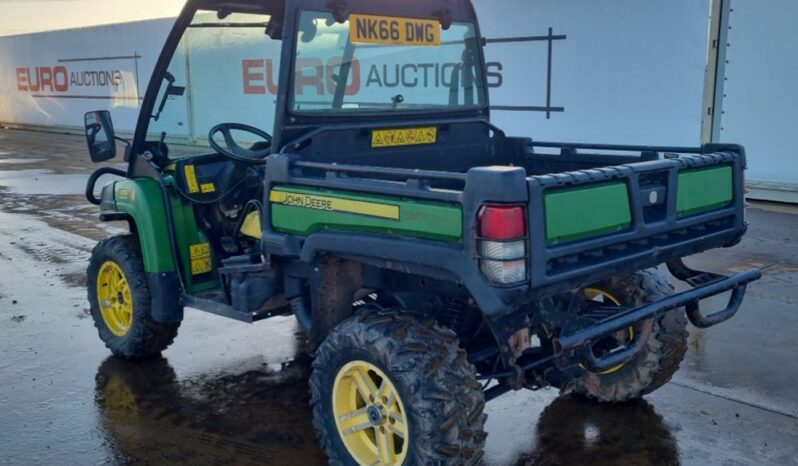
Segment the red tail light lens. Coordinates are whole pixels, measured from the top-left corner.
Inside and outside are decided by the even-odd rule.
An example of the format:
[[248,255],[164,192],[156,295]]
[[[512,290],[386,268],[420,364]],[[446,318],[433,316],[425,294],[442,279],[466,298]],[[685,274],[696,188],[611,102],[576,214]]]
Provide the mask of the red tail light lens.
[[480,211],[478,221],[478,251],[480,258],[480,268],[487,279],[494,283],[501,284],[512,284],[521,282],[526,279],[527,252],[526,241],[527,228],[526,223],[526,210],[524,206],[502,205],[486,205]]
[[479,236],[483,238],[495,240],[510,240],[526,237],[526,209],[522,206],[512,206],[486,205],[481,210],[479,216]]

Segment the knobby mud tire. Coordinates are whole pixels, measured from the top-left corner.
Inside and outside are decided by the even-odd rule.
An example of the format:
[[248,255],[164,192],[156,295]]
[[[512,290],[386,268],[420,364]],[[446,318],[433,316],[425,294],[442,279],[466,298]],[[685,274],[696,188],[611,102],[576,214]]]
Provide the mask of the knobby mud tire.
[[314,424],[318,432],[321,444],[332,465],[351,465],[353,461],[340,437],[333,413],[332,390],[338,371],[351,361],[364,360],[379,367],[392,380],[405,406],[410,430],[409,449],[405,465],[475,465],[481,462],[486,435],[484,428],[486,419],[484,398],[481,385],[475,378],[475,369],[467,360],[466,354],[454,333],[437,325],[433,319],[399,310],[365,310],[340,324],[330,333],[318,350],[310,380],[311,402],[314,413]]
[[[132,360],[146,358],[158,355],[172,343],[177,335],[180,323],[163,324],[152,319],[151,314],[152,299],[143,263],[138,239],[133,234],[123,234],[100,241],[92,252],[88,270],[88,298],[90,306],[90,312],[101,339],[116,357]],[[133,315],[131,328],[125,336],[118,336],[110,331],[101,314],[97,291],[97,282],[100,269],[107,260],[111,260],[121,267],[129,284],[133,298]]]
[[[602,374],[589,372],[566,385],[563,393],[573,393],[604,402],[622,402],[639,398],[654,391],[668,382],[677,371],[686,353],[688,344],[687,317],[681,308],[666,313],[656,318],[643,321],[640,326],[653,326],[644,349],[614,373]],[[620,300],[624,306],[639,306],[664,299],[673,293],[674,289],[661,272],[655,269],[650,269],[631,274],[620,275],[589,287],[609,292]]]

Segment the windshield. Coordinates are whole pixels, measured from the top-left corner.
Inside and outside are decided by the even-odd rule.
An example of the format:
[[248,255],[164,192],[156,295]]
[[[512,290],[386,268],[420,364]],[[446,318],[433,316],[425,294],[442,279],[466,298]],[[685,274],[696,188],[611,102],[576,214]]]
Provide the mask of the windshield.
[[[453,23],[449,29],[442,30],[439,22],[434,21],[434,29],[430,26],[418,29],[418,35],[427,34],[427,40],[412,41],[413,20],[387,17],[383,23],[362,15],[352,15],[349,22],[337,23],[331,13],[306,11],[301,14],[298,32],[294,84],[292,92],[292,110],[297,113],[361,112],[455,110],[484,106],[486,101],[474,24],[470,23]],[[367,19],[361,24],[356,23],[356,16]],[[416,23],[433,23],[428,20],[415,20]],[[371,32],[375,40],[364,39]],[[355,26],[350,29],[350,20]]]
[[[157,97],[148,131],[148,140],[157,142],[163,133],[172,155],[196,154],[207,150],[209,130],[220,123],[241,123],[271,132],[274,126],[277,72],[282,42],[273,40],[266,33],[271,19],[268,15],[237,13],[221,16],[215,11],[198,11],[183,36],[171,61]],[[236,134],[236,139],[242,143],[256,143],[258,139],[246,134]]]

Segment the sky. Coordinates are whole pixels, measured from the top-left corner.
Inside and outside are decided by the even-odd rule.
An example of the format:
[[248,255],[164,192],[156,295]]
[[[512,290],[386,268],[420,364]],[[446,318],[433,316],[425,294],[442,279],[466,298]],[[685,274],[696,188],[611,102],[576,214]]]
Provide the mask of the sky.
[[41,31],[72,28],[92,25],[114,23],[173,16],[177,15],[186,0],[0,0],[0,35],[18,34]]

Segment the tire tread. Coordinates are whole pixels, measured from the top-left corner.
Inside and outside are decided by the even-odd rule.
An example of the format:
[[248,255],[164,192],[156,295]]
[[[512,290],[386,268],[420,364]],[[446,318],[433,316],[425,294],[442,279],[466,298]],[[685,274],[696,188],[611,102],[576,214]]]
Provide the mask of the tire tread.
[[409,399],[403,400],[409,416],[416,420],[418,433],[411,442],[407,464],[428,465],[479,465],[486,436],[485,430],[484,397],[480,385],[475,383],[475,369],[467,360],[455,334],[449,330],[438,326],[434,319],[427,319],[417,314],[404,311],[367,309],[339,325],[327,338],[318,350],[310,380],[311,402],[314,412],[314,422],[322,447],[333,465],[351,464],[348,452],[340,450],[338,434],[329,427],[323,396],[331,391],[331,387],[323,386],[322,380],[331,377],[328,371],[335,370],[335,356],[354,347],[365,348],[380,355],[387,364],[388,375],[397,384],[407,388]]

